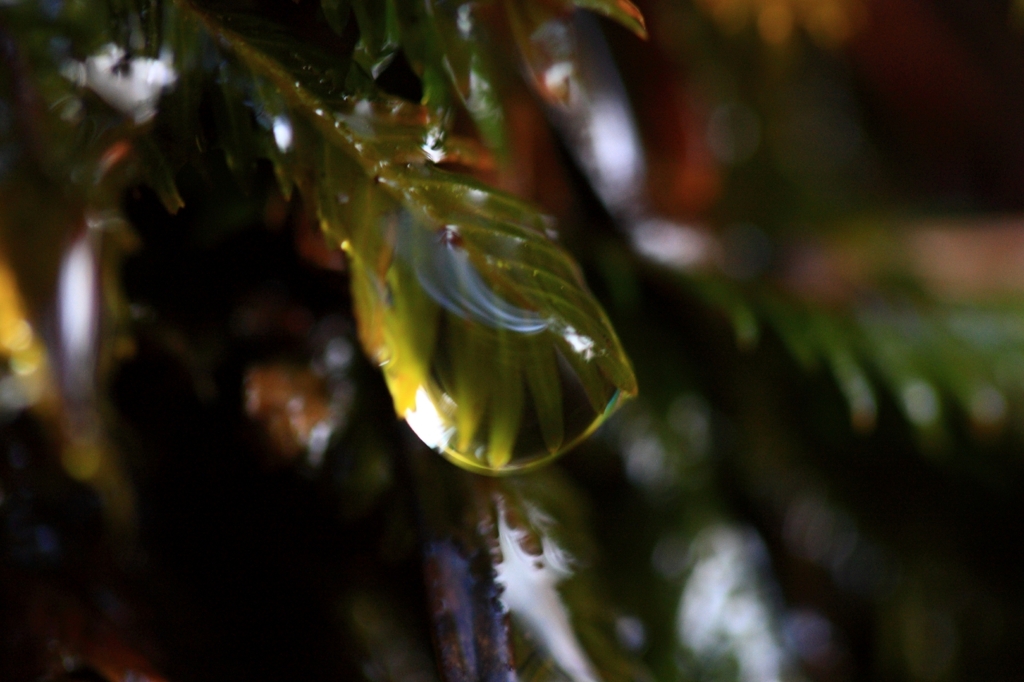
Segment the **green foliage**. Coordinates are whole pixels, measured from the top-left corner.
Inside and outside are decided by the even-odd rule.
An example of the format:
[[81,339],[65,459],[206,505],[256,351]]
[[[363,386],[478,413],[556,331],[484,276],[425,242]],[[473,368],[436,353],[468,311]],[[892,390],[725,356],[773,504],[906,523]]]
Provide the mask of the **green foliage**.
[[884,390],[921,437],[921,444],[928,450],[944,445],[948,425],[965,415],[980,434],[998,427],[1008,416],[1011,402],[1021,398],[1021,360],[1024,356],[1024,338],[1019,308],[1011,304],[966,305],[939,301],[933,296],[892,291],[838,308],[816,304],[765,286],[745,286],[725,278],[705,277],[685,283],[703,302],[729,316],[738,346],[749,349],[756,346],[763,329],[771,330],[805,372],[827,368],[847,401],[852,428],[869,433],[875,426],[879,408],[877,391]]
[[[487,64],[496,50],[475,27],[474,4],[421,8],[417,3],[357,2],[351,6],[360,34],[349,55],[294,37],[283,22],[232,4],[167,3],[160,18],[155,7],[124,9],[113,26],[137,26],[128,36],[104,35],[102,21],[71,18],[67,35],[89,35],[73,45],[73,54],[85,55],[108,40],[125,40],[119,59],[141,59],[176,70],[173,92],[157,108],[153,99],[119,115],[82,87],[105,94],[88,70],[103,68],[38,51],[39,67],[60,89],[43,95],[51,110],[62,101],[80,102],[112,120],[109,139],[90,139],[91,153],[63,143],[60,134],[75,134],[63,118],[53,124],[66,133],[46,134],[47,151],[73,154],[50,163],[73,176],[99,177],[104,169],[102,156],[121,140],[137,149],[143,172],[105,177],[93,185],[113,195],[140,177],[149,183],[172,212],[182,204],[173,182],[173,170],[195,154],[181,155],[195,137],[201,103],[208,100],[214,127],[203,144],[219,147],[243,187],[249,185],[258,158],[271,160],[285,197],[297,186],[316,211],[328,239],[348,253],[359,333],[367,352],[384,367],[397,410],[428,443],[461,464],[485,472],[510,471],[545,460],[586,436],[636,387],[629,364],[609,324],[568,254],[548,238],[550,224],[537,210],[463,175],[437,169],[436,162],[473,161],[472,144],[451,134],[455,91],[489,142],[499,150],[505,138]],[[424,82],[422,106],[384,94],[372,83],[401,49]],[[344,6],[327,4],[323,14],[334,29],[345,33]],[[14,10],[27,25],[44,25],[40,10],[22,6]],[[613,16],[628,18],[628,3],[602,8]],[[85,74],[77,85],[60,74],[70,68]],[[532,4],[508,3],[508,11],[534,12]],[[479,370],[492,362],[500,369],[494,376]],[[117,108],[116,93],[105,96]]]
[[[368,677],[444,679],[647,680],[647,664],[663,679],[787,679],[797,668],[772,572],[839,584],[857,619],[885,622],[885,639],[926,660],[928,626],[946,633],[948,594],[980,594],[994,583],[951,549],[902,529],[904,515],[967,535],[1014,505],[1014,460],[971,456],[1003,438],[1024,393],[1024,325],[1018,304],[945,302],[898,267],[835,300],[823,301],[787,282],[785,264],[747,280],[721,272],[663,268],[656,252],[642,252],[634,218],[686,232],[639,197],[643,163],[636,162],[628,207],[610,207],[617,234],[590,204],[583,263],[606,268],[604,286],[625,345],[542,210],[487,184],[493,169],[509,173],[520,73],[549,111],[596,112],[586,88],[618,81],[610,60],[589,65],[606,77],[591,82],[582,66],[604,48],[573,28],[572,12],[591,10],[646,38],[644,19],[628,0],[336,0],[250,3],[239,0],[71,0],[49,3],[0,1],[0,298],[18,303],[0,314],[0,353],[30,320],[0,387],[0,422],[12,414],[8,378],[32,370],[50,381],[29,414],[52,439],[54,479],[89,484],[121,537],[130,539],[136,490],[125,462],[172,479],[153,507],[190,507],[174,479],[229,471],[210,508],[192,512],[217,529],[249,527],[240,507],[321,505],[301,521],[343,538],[335,545],[316,534],[300,573],[337,612],[332,624],[352,641],[329,643]],[[327,291],[351,294],[352,330],[345,305],[283,311],[290,293],[263,296],[265,307],[183,300],[159,310],[143,296],[129,308],[119,297],[122,257],[134,244],[124,211],[141,206],[183,233],[169,236],[136,221],[148,252],[199,260],[255,224],[286,228],[269,250],[318,226],[335,269]],[[768,116],[759,129],[753,87],[784,116],[796,97],[778,73],[762,82],[745,50],[714,102],[723,127],[745,120],[749,157],[727,149],[732,183],[708,221],[755,220],[785,245],[792,224],[846,215],[813,165],[768,169],[756,149],[784,138]],[[231,450],[267,454],[246,440],[261,427],[301,430],[307,399],[330,386],[331,401],[275,465],[308,501],[260,488],[268,479],[226,466]],[[236,377],[275,353],[246,337],[249,324],[293,335],[278,380],[301,375],[314,390],[287,384],[281,413],[267,416],[247,373],[243,413]],[[89,340],[77,351],[61,337],[60,274],[74,254],[90,257]],[[125,427],[119,421],[144,389],[107,384],[106,370],[139,351],[143,380],[192,407]],[[531,471],[584,440],[639,389],[623,345],[634,349],[645,394],[564,467]],[[700,30],[697,6],[681,3],[693,31],[676,30],[699,58],[739,37]],[[560,122],[587,128],[578,139],[562,131],[570,154],[586,161],[594,115]],[[625,91],[605,87],[606,108],[632,127]],[[686,163],[699,164],[704,125],[688,121]],[[971,478],[965,522],[959,516],[957,469],[991,474]],[[385,416],[391,409],[456,468],[433,456]],[[146,369],[161,352],[186,368],[187,379]],[[1008,588],[996,587],[963,622],[982,622]],[[942,479],[913,506],[904,494],[917,477]],[[199,462],[186,476],[167,464],[195,450]],[[693,57],[697,82],[727,69]],[[652,120],[674,111],[659,81]],[[349,340],[357,337],[373,368],[352,361]],[[653,162],[646,168],[651,183],[678,181]],[[763,187],[789,189],[794,206],[786,206]],[[710,251],[726,242],[709,229],[700,240]],[[0,583],[12,555],[0,537]],[[155,208],[140,185],[149,185],[173,220]],[[47,538],[45,524],[26,533],[37,545]],[[259,507],[279,528],[280,507]],[[193,306],[218,320],[187,320]],[[732,338],[710,323],[724,313]],[[683,178],[700,190],[700,166]],[[152,580],[169,562],[155,554]],[[494,480],[472,474],[524,474]]]

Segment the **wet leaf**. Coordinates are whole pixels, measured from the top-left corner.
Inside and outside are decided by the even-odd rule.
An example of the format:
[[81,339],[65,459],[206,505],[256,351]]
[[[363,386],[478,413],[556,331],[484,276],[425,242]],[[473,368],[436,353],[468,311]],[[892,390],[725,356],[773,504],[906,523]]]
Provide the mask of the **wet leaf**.
[[400,47],[399,28],[394,0],[353,0],[352,7],[360,32],[360,39],[356,46],[354,60],[374,78],[378,77],[388,66]]
[[588,500],[553,469],[496,481],[469,476],[458,470],[441,468],[421,451],[411,455],[423,527],[425,568],[439,658],[445,680],[563,679],[612,682],[649,679],[649,672],[614,636],[617,612],[602,595],[593,565],[595,557],[587,519]]
[[437,39],[442,53],[444,70],[487,144],[503,158],[507,153],[506,119],[500,95],[502,86],[500,72],[494,67],[493,38],[481,15],[485,8],[478,2],[466,1],[457,3],[433,2],[430,16],[437,34]]
[[707,305],[723,311],[735,324],[740,347],[744,345],[744,330],[767,326],[776,332],[793,358],[808,372],[823,366],[831,373],[849,405],[851,425],[860,432],[874,429],[878,408],[876,394],[883,390],[890,394],[906,419],[933,446],[938,442],[951,414],[942,404],[949,403],[966,415],[975,431],[988,432],[1000,429],[1008,416],[1008,401],[1024,394],[1014,360],[1024,353],[1024,318],[1013,304],[974,304],[970,306],[879,291],[870,304],[854,302],[845,307],[831,310],[766,288],[748,289],[720,277],[700,276],[686,283]]
[[530,1],[504,0],[513,36],[535,89],[547,103],[563,105],[568,103],[578,72],[576,60],[576,48],[570,20],[573,5],[566,0],[550,4]]
[[[119,189],[140,178],[136,165],[119,174],[110,174],[110,151],[140,135],[139,155],[147,177],[170,211],[182,204],[172,179],[182,156],[172,133],[185,134],[199,118],[187,109],[207,100],[212,114],[211,142],[222,149],[242,188],[250,186],[257,157],[270,158],[285,196],[297,185],[315,205],[328,239],[347,250],[352,266],[352,289],[363,345],[384,370],[398,412],[424,440],[456,462],[481,472],[501,473],[535,465],[575,444],[599,425],[621,400],[637,392],[632,370],[611,327],[569,255],[548,238],[549,221],[534,208],[464,176],[439,170],[432,164],[450,159],[471,160],[475,152],[448,133],[449,107],[440,94],[427,107],[384,96],[364,82],[358,95],[352,95],[349,61],[289,35],[283,27],[256,14],[217,4],[202,8],[183,2],[165,6],[163,34],[180,52],[170,57],[158,44],[148,18],[139,48],[158,55],[170,83],[177,84],[173,63],[181,64],[181,93],[168,98],[170,120],[158,137],[144,137],[161,90],[147,91],[144,101],[127,104],[101,88],[88,105],[109,120],[104,134],[49,147],[57,157],[45,163],[73,169],[70,176],[109,177],[82,190],[112,200]],[[444,52],[440,39],[461,36],[459,8],[434,30],[413,31],[410,25],[438,16],[394,3],[355,2],[352,7],[362,36],[352,58],[375,77],[398,49],[400,35],[420,37],[406,46],[412,60],[435,72]],[[480,67],[482,34],[469,33],[476,42],[459,64]],[[91,83],[64,79],[57,97]],[[123,54],[117,43],[109,43],[99,54]],[[73,127],[54,119],[54,126],[73,136]],[[475,85],[460,91],[470,102]],[[540,6],[526,5],[528,15]],[[125,76],[111,70],[114,81]]]
[[566,676],[574,680],[603,680],[607,682],[650,679],[650,673],[622,644],[615,628],[622,614],[604,599],[595,565],[597,559],[588,525],[589,501],[555,470],[547,470],[542,473],[502,482],[491,494],[500,560],[496,564],[497,580],[503,587],[502,602],[511,615],[514,648],[520,679],[545,679]]
[[581,87],[580,81],[582,69],[576,35],[572,20],[572,13],[576,7],[592,10],[614,19],[641,37],[647,37],[640,11],[627,0],[558,0],[554,2],[541,2],[537,0],[505,0],[504,4],[513,35],[535,91],[550,105],[565,106],[587,97],[586,89]]
[[[216,29],[250,70],[277,85],[291,105],[296,146],[321,161],[312,187],[323,227],[332,240],[343,245],[351,260],[353,294],[363,345],[384,370],[398,412],[426,442],[463,466],[491,474],[533,466],[554,454],[549,443],[562,424],[559,452],[571,446],[599,425],[621,399],[636,393],[635,378],[615,334],[569,255],[546,236],[547,219],[531,207],[468,178],[434,168],[428,160],[443,158],[446,138],[424,108],[384,98],[352,101],[323,86],[322,79],[310,80],[309,72],[321,72],[315,53],[300,61],[281,44],[259,50],[236,30],[257,31],[258,21],[221,15]],[[539,345],[554,349],[558,396],[536,400],[533,396],[542,384],[534,380],[534,391],[525,391],[527,366]]]
[[[374,326],[364,327],[363,342],[382,365],[396,401],[396,408],[424,440],[464,466],[489,473],[516,469],[539,462],[586,436],[623,397],[636,393],[631,370],[610,327],[567,256],[530,225],[519,222],[527,209],[490,195],[482,186],[464,185],[437,170],[404,169],[381,186],[405,187],[406,204],[383,214],[389,241],[379,240],[372,248],[355,233],[348,249],[352,262],[357,314]],[[525,391],[534,357],[544,352],[551,353],[546,382],[555,386],[539,399],[534,397],[545,382],[533,379],[531,392]],[[483,207],[468,214],[450,195],[479,191]],[[560,448],[549,445],[561,425]],[[379,196],[370,203],[387,201]]]
[[[104,503],[108,518],[119,532],[130,531],[134,521],[134,493],[117,448],[108,439],[106,417],[97,391],[106,379],[116,338],[112,321],[120,307],[114,266],[127,243],[124,222],[117,209],[126,188],[137,179],[140,156],[137,143],[154,101],[164,89],[167,65],[147,57],[126,60],[124,73],[115,68],[118,49],[111,41],[106,6],[89,15],[72,6],[55,15],[32,4],[4,8],[4,29],[16,29],[25,40],[3,44],[6,67],[0,77],[0,100],[11,106],[5,130],[0,131],[0,147],[12,153],[0,177],[0,248],[17,284],[25,309],[26,321],[32,328],[55,330],[42,336],[46,348],[38,347],[32,374],[48,369],[47,389],[55,399],[39,411],[57,444],[65,473],[92,487]],[[152,69],[154,86],[131,100],[121,97],[117,87],[138,69]],[[135,34],[140,53],[145,51],[150,25],[141,21]],[[49,40],[55,21],[68,38],[66,42]]]

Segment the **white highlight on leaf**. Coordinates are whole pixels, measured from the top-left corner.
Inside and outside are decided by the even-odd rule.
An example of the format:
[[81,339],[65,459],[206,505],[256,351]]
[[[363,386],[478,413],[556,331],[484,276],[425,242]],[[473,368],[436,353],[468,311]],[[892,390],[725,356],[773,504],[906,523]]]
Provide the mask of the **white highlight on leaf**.
[[570,88],[570,84],[575,75],[575,65],[570,61],[560,61],[553,64],[544,71],[543,78],[544,86],[549,92],[556,93],[561,97],[567,96]]
[[935,422],[939,415],[939,398],[934,388],[926,381],[918,379],[907,383],[903,389],[901,395],[907,416],[915,425],[926,426]]
[[577,332],[572,326],[567,326],[562,334],[564,339],[568,342],[574,351],[583,357],[587,361],[591,360],[596,356],[595,349],[595,342],[590,338]]
[[598,682],[598,678],[572,627],[568,612],[557,590],[558,583],[571,575],[570,558],[548,535],[541,534],[542,553],[538,556],[531,555],[522,545],[530,533],[524,529],[514,529],[507,523],[505,511],[501,510],[498,520],[499,542],[502,560],[496,567],[496,582],[504,588],[501,597],[502,604],[523,624],[563,671],[575,682]]
[[444,141],[444,132],[442,128],[438,127],[431,127],[426,134],[422,150],[430,162],[438,163],[442,162],[445,157],[443,145]]
[[72,246],[61,263],[59,275],[57,305],[60,334],[69,392],[77,398],[88,392],[91,379],[99,313],[99,302],[95,256],[88,240],[88,235],[83,235]]
[[595,99],[591,105],[590,118],[590,136],[593,146],[592,151],[595,171],[600,182],[599,195],[608,205],[617,206],[637,196],[644,174],[644,162],[631,117],[623,102],[615,98],[602,96]]
[[143,57],[128,58],[124,50],[113,43],[108,43],[83,62],[68,61],[62,68],[62,75],[82,87],[88,87],[107,103],[127,115],[132,116],[136,124],[145,123],[155,116],[157,109],[156,105],[163,91],[176,83],[178,77],[173,65],[173,55],[168,51],[163,51],[158,59]]
[[729,526],[718,526],[706,530],[692,543],[696,560],[685,586],[677,618],[678,633],[683,643],[702,659],[719,660],[730,655],[736,659],[740,682],[780,682],[786,665],[785,655],[774,628],[773,618],[758,584],[756,565],[758,555],[765,551],[759,538],[753,532]]
[[421,386],[417,390],[415,397],[415,406],[406,410],[404,417],[407,423],[417,436],[428,446],[440,451],[447,447],[455,433],[455,429],[440,413],[425,388]]
[[471,5],[468,3],[460,6],[457,11],[457,27],[461,35],[467,39],[471,37],[472,30]]
[[635,251],[659,264],[678,269],[689,269],[705,263],[714,256],[715,246],[713,238],[708,234],[696,228],[659,218],[652,218],[636,223],[630,234]]
[[275,141],[278,148],[282,153],[287,152],[291,149],[293,141],[293,131],[292,126],[289,120],[286,116],[280,115],[274,118],[272,128]]

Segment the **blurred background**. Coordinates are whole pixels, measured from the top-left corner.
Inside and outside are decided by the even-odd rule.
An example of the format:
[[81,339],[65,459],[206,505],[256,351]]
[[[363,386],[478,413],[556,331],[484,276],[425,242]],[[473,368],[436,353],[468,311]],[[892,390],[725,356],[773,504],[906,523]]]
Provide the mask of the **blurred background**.
[[[691,681],[1017,680],[1024,641],[1024,196],[1024,2],[977,0],[645,0],[646,40],[594,15],[570,20],[580,101],[557,102],[509,54],[502,94],[512,141],[501,163],[471,169],[479,178],[539,205],[558,222],[557,239],[577,258],[634,363],[641,391],[589,440],[537,473],[491,480],[459,470],[428,451],[396,417],[386,387],[355,338],[345,258],[326,246],[300,195],[284,198],[268,162],[255,162],[245,183],[216,144],[172,176],[185,206],[172,217],[155,190],[132,186],[106,229],[106,258],[82,261],[74,241],[47,255],[77,294],[16,283],[11,255],[0,262],[0,680],[455,680]],[[50,326],[77,324],[104,352],[47,358],[39,309],[50,310]],[[375,79],[389,93],[416,101],[424,90],[401,53]],[[57,420],[91,435],[70,448],[54,433]],[[301,0],[302,22],[325,24],[319,4]],[[15,99],[0,99],[0,129],[10,125]],[[92,318],[93,296],[117,314]]]

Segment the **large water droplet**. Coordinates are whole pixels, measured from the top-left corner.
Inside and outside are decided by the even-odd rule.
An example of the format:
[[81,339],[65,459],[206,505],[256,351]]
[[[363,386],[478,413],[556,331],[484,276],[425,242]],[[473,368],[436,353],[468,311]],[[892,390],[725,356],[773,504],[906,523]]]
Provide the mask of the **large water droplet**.
[[[636,391],[632,372],[606,320],[580,282],[548,272],[541,276],[526,260],[535,256],[522,240],[507,239],[487,254],[465,246],[458,227],[448,225],[435,232],[413,222],[408,213],[398,212],[384,219],[395,245],[390,258],[371,267],[357,259],[353,260],[355,295],[361,318],[372,325],[363,329],[364,343],[377,354],[399,414],[425,443],[459,465],[481,473],[499,474],[533,467],[568,449],[594,430],[622,400]],[[529,277],[533,290],[521,290],[521,277]],[[495,250],[506,258],[494,258]]]
[[[599,426],[621,400],[637,393],[632,367],[601,307],[587,289],[577,263],[544,233],[550,221],[530,206],[466,178],[423,165],[376,164],[372,183],[345,155],[326,148],[316,201],[322,224],[335,243],[342,244],[349,259],[353,301],[363,347],[384,373],[397,413],[425,443],[465,469],[497,475],[532,467],[567,450]],[[349,202],[340,205],[335,199],[336,187],[348,187]]]

